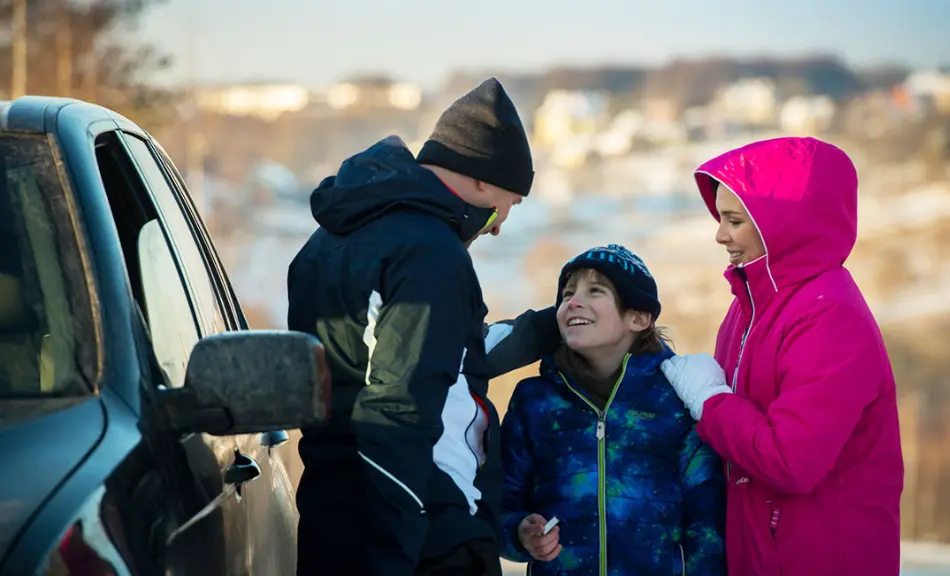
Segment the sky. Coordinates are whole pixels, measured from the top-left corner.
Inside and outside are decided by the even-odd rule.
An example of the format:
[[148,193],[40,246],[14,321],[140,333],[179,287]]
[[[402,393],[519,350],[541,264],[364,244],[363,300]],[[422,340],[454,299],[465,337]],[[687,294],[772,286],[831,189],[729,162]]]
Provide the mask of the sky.
[[837,54],[856,66],[895,62],[924,68],[950,63],[950,0],[798,0],[794,2],[763,0],[297,0],[167,0],[145,13],[134,36],[157,46],[172,57],[173,68],[159,79],[162,83],[274,81],[299,83],[316,88],[356,74],[383,73],[435,89],[455,70],[540,70],[561,64],[661,64],[675,57],[774,55]]

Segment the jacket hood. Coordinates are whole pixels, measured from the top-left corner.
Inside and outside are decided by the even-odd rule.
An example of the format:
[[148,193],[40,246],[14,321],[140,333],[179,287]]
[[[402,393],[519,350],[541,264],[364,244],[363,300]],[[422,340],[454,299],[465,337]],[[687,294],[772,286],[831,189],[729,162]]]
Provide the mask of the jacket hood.
[[489,208],[480,208],[467,203],[445,186],[435,174],[420,165],[399,137],[391,136],[344,161],[336,175],[325,178],[310,196],[311,213],[318,224],[333,234],[345,235],[393,210],[403,210],[427,212],[441,218],[455,230],[462,241],[469,241],[494,219],[495,211]]
[[740,199],[761,236],[766,251],[765,264],[773,290],[797,283],[843,265],[853,249],[857,236],[857,174],[851,159],[839,148],[813,138],[792,137],[759,141],[725,153],[702,164],[694,173],[701,195],[713,217],[721,220],[715,206],[716,180],[729,187]]

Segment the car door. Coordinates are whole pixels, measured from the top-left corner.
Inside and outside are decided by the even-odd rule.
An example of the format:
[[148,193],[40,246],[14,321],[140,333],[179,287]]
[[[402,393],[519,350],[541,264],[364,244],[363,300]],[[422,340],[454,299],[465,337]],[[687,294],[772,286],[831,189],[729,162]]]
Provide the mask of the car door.
[[[292,468],[300,468],[299,457],[287,431],[275,430],[250,438],[249,449],[254,451],[253,457],[260,467],[262,480],[249,485],[248,513],[250,517],[254,572],[260,574],[290,574],[296,570],[296,544],[298,516]],[[178,197],[206,258],[209,273],[217,287],[226,317],[229,313],[239,329],[247,329],[248,325],[243,311],[208,231],[194,204],[183,179],[168,155],[158,142],[152,140],[153,151],[174,183]]]
[[[151,197],[160,217],[143,228],[139,241],[140,257],[142,261],[142,280],[154,351],[170,387],[183,386],[189,353],[200,338],[227,330],[228,326],[203,267],[201,255],[197,254],[188,226],[160,167],[151,155],[146,140],[124,132],[121,139]],[[228,574],[250,574],[251,557],[248,533],[247,505],[243,500],[245,483],[254,479],[253,472],[257,465],[246,457],[247,436],[215,436],[202,434],[183,436],[180,441],[189,464],[189,471],[196,476],[190,480],[203,486],[212,498],[194,518],[196,522],[204,519],[204,515],[222,513],[224,563]],[[175,535],[182,547],[200,550],[187,544],[202,533],[185,524]],[[172,248],[170,254],[163,250],[163,240]],[[233,471],[244,472],[240,477],[232,478]],[[186,317],[193,320],[193,325],[183,321]],[[147,288],[162,285],[165,290]]]
[[[231,460],[225,459],[236,482],[235,497],[243,503],[231,528],[240,534],[246,545],[243,559],[250,573],[261,574],[293,573],[295,566],[296,509],[294,503],[294,491],[277,447],[287,441],[287,435],[283,430],[259,435],[228,436],[228,442],[234,442]],[[126,133],[124,138],[127,146],[148,183],[169,230],[189,286],[201,337],[227,330],[245,329],[246,324],[225,272],[221,267],[212,243],[177,171],[162,150],[143,135]],[[204,435],[203,441],[220,453],[222,438]]]

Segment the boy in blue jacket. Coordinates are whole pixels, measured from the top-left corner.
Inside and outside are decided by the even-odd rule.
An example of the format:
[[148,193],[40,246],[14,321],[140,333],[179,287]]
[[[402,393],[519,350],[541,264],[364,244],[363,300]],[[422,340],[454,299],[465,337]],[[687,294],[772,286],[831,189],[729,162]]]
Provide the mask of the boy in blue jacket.
[[654,280],[642,260],[618,244],[591,248],[564,265],[558,282],[557,321],[565,345],[552,356],[542,360],[540,375],[517,384],[502,425],[502,455],[505,479],[501,539],[502,557],[517,562],[530,562],[530,575],[573,574],[643,576],[681,574],[692,576],[724,575],[724,481],[719,457],[698,438],[694,422],[659,368],[662,361],[673,355],[655,324],[661,309]]

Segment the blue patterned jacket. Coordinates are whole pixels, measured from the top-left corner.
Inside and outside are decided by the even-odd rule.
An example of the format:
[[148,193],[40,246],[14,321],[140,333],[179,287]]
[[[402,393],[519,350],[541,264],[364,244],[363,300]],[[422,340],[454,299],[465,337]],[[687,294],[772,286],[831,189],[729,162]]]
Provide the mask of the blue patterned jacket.
[[[667,353],[627,356],[620,381],[602,412],[589,399],[580,386],[567,380],[549,358],[542,361],[541,376],[524,380],[516,387],[502,425],[502,455],[505,478],[501,542],[502,557],[517,562],[531,562],[529,573],[533,575],[713,576],[725,574],[724,530],[725,492],[720,458],[698,438],[693,420],[658,367],[672,353]],[[561,552],[551,563],[533,561],[517,539],[517,526],[530,513],[559,517]]]

